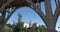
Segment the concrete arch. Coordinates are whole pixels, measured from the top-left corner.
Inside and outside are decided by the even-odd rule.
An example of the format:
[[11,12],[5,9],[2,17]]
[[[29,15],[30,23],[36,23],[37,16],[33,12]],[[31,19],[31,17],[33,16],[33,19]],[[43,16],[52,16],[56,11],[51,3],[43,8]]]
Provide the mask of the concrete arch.
[[[52,12],[50,0],[44,0],[46,11],[46,16],[42,13],[41,9],[38,8],[35,3],[37,2],[35,1],[33,2],[29,0],[19,0],[13,1],[15,0],[10,0],[9,2],[3,3],[5,5],[2,5],[1,9],[3,9],[3,11],[1,10],[0,12],[2,13],[2,17],[1,18],[5,19],[5,15],[7,11],[9,13],[9,17],[6,18],[8,19],[5,21],[4,21],[3,25],[6,23],[11,15],[15,12],[17,8],[24,6],[27,6],[33,8],[31,9],[35,9],[34,10],[38,15],[39,13],[40,18],[41,17],[48,28],[47,27],[48,31],[49,32],[55,32],[55,27],[57,20],[58,17],[60,13],[59,9],[60,11],[60,1],[58,4],[55,12],[53,16],[52,13]],[[8,11],[5,10],[11,7],[13,8],[14,6],[15,8],[13,12]],[[1,27],[3,28],[5,26]],[[37,1],[40,2],[42,1]],[[1,26],[2,26],[2,25],[1,24]],[[1,30],[2,30],[3,29],[1,29]]]
[[[35,13],[36,13],[44,24],[45,26],[45,24],[39,15],[34,11],[33,11],[35,15]],[[17,12],[18,9],[22,8],[24,7],[19,7],[21,8],[16,9],[16,10],[11,16],[16,12]],[[23,6],[26,7],[33,10],[32,8],[31,7]],[[9,19],[8,18],[8,20],[9,20]]]

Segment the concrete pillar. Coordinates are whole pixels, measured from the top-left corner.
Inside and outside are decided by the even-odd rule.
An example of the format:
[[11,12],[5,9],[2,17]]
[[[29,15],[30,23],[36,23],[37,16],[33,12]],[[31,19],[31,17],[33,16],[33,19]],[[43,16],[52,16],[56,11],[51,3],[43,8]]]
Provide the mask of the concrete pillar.
[[50,26],[51,27],[47,27],[47,32],[56,32],[55,28],[54,28]]
[[1,23],[1,20],[0,23],[0,32],[4,32],[3,31],[5,24]]
[[0,28],[0,32],[3,32],[3,27],[4,26],[0,25],[1,27]]

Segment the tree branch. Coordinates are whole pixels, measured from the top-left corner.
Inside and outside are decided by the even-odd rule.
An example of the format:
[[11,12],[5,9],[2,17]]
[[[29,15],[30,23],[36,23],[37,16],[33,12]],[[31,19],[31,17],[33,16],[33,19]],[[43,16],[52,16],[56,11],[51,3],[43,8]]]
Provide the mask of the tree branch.
[[31,1],[29,0],[25,0],[33,6],[30,8],[34,9],[34,11],[44,20],[42,21],[46,21],[46,17],[45,16],[41,10],[41,7],[40,9],[35,5],[37,4],[35,4]]

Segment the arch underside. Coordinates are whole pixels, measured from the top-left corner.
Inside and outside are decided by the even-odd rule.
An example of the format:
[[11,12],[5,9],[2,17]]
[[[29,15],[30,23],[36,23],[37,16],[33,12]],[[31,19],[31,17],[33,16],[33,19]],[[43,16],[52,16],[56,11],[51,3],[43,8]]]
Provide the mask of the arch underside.
[[[13,1],[15,0],[10,0],[11,2],[10,3],[8,2],[3,3],[3,5],[0,5],[0,8],[4,7],[3,8],[4,11],[5,9],[5,13],[6,12],[9,12],[10,13],[10,12],[8,11],[7,10],[7,9],[15,7],[15,11],[11,12],[11,13],[11,15],[8,17],[7,18],[7,22],[10,17],[16,10],[17,9],[20,7],[22,7],[26,6],[31,8],[31,3],[30,3],[25,0],[17,0]],[[32,1],[35,5],[37,2],[37,0],[32,0]],[[42,16],[40,17],[44,20],[43,21],[45,21],[46,19],[45,20],[43,19],[44,18],[46,18],[44,17],[43,18],[42,17],[43,16],[45,15],[40,15],[38,16]],[[38,2],[41,2],[45,0],[43,0],[38,0]],[[32,8],[32,9],[36,10],[33,8]],[[3,11],[2,14],[3,13],[4,13]],[[0,0],[0,2],[1,2],[1,1]],[[7,3],[7,4],[6,5],[6,3]],[[38,12],[38,14],[39,14],[39,13]],[[46,23],[45,22],[45,24],[46,24]]]
[[[0,11],[1,14],[3,14],[1,15],[0,20],[3,20],[3,21],[0,21],[0,26],[2,27],[0,28],[0,32],[2,32],[3,29],[6,23],[14,12],[16,11],[16,9],[18,9],[19,7],[23,7],[26,6],[31,8],[31,4],[27,2],[25,0],[16,0],[14,1],[14,0],[10,0],[9,2],[7,1],[7,2],[5,2],[3,4],[0,4],[0,9],[3,9]],[[14,11],[11,12],[6,9],[14,8]],[[8,12],[9,15],[7,15],[7,18],[4,17],[6,16],[6,12]],[[37,1],[33,1],[35,4]],[[2,1],[0,1],[1,3]],[[39,1],[41,1],[39,0]],[[3,22],[1,23],[1,22]],[[1,25],[2,24],[2,25]]]
[[[8,18],[7,16],[7,20],[6,18],[7,22],[10,17],[16,10],[17,9],[21,7],[22,7],[26,6],[31,8],[31,4],[25,0],[17,0],[13,1],[15,0],[10,0],[8,3],[8,1],[3,3],[3,5],[0,5],[0,9],[1,8],[5,11],[3,12],[4,11],[0,11],[0,14],[1,12],[3,16],[4,14],[2,13],[6,12],[5,13],[7,12],[11,14]],[[13,12],[7,11],[7,9],[12,8],[14,8],[15,6],[15,10]],[[32,0],[32,1],[35,5],[37,2],[37,0],[35,1],[36,0]],[[38,0],[40,2],[44,0]],[[0,2],[2,2],[1,0]],[[33,7],[32,9],[34,9]]]
[[[25,0],[17,0],[13,1],[15,0],[11,0],[7,1],[7,0],[3,3],[1,0],[0,3],[2,2],[2,4],[0,4],[0,8],[4,5],[5,5],[4,9],[5,7],[6,9],[12,7],[16,7],[17,8],[23,6],[29,6],[31,4],[29,3]],[[37,0],[32,0],[32,2],[36,4],[37,2]],[[38,0],[38,2],[44,1],[42,0]],[[8,4],[6,5],[5,4],[8,2]]]
[[[7,10],[7,9],[15,7],[15,11],[12,13],[11,13],[10,17],[16,10],[17,9],[20,7],[22,7],[26,6],[31,8],[31,3],[30,3],[25,0],[17,0],[13,1],[15,0],[9,0],[12,2],[8,3],[10,2],[4,2],[3,5],[0,5],[0,8],[4,7],[3,8],[4,11],[5,9],[5,12],[10,12],[8,11]],[[32,0],[32,1],[35,5],[37,2],[37,0]],[[45,0],[43,0],[38,0],[38,2],[41,2]],[[58,15],[58,10],[56,14]],[[38,15],[40,16],[45,16],[43,15]],[[54,15],[55,16],[57,17],[58,16]],[[4,13],[3,11],[1,12]],[[0,2],[2,2],[1,0]],[[32,9],[34,9],[33,7]],[[8,18],[9,20],[9,17]],[[43,17],[43,18],[44,18],[45,17]],[[54,17],[54,18],[55,18],[56,17]],[[46,20],[46,19],[45,18],[45,20]]]

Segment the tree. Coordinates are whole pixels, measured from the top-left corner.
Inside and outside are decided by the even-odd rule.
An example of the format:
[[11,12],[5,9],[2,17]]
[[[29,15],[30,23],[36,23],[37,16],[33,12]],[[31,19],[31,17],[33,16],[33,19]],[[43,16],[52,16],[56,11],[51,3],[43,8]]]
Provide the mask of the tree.
[[12,29],[14,31],[16,24],[13,20]]
[[36,32],[40,32],[39,27],[36,31]]
[[12,28],[12,25],[10,24],[5,24],[10,28]]
[[8,32],[8,31],[4,29],[3,32]]
[[40,32],[47,32],[46,28],[47,29],[44,25],[40,25],[42,26],[39,26]]
[[13,32],[12,28],[9,28],[5,27],[7,28],[2,31],[4,32]]
[[20,14],[18,14],[18,22],[16,26],[15,27],[14,32],[23,32],[23,26],[22,17],[21,19],[22,15]]
[[12,28],[11,28],[7,31],[9,32],[13,32]]

